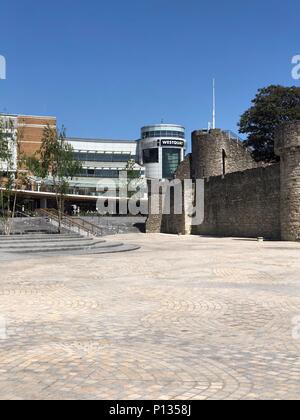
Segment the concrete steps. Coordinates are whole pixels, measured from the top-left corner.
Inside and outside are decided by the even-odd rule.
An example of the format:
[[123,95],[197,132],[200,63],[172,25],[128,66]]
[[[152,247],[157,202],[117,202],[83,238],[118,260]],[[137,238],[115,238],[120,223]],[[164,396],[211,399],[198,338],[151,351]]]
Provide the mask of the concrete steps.
[[56,250],[60,248],[67,248],[69,249],[81,247],[81,248],[88,247],[94,247],[105,242],[106,241],[100,240],[102,241],[85,240],[67,241],[63,240],[59,242],[31,242],[24,244],[18,244],[17,242],[9,243],[4,244],[0,243],[0,249],[8,251],[9,250],[20,250],[18,249],[25,250],[30,249],[35,250],[38,246],[39,250],[48,249],[52,249]]
[[63,243],[61,242],[71,243],[75,240],[85,242],[83,241],[89,242],[93,241],[93,238],[79,238],[81,237],[75,238],[70,238],[66,237],[64,238],[51,238],[47,239],[43,238],[31,239],[25,240],[27,239],[21,239],[19,240],[16,238],[9,240],[1,240],[0,238],[0,248],[7,246],[5,245],[24,244],[41,244],[45,243],[48,244]]
[[74,234],[69,235],[61,234],[62,235],[56,234],[28,234],[24,235],[9,235],[11,236],[0,235],[0,243],[6,242],[7,241],[9,242],[14,241],[23,242],[44,240],[47,241],[55,241],[63,239],[69,240],[73,240],[76,238],[83,238],[82,236]]
[[108,242],[104,240],[91,237],[90,238],[82,237],[76,235],[72,236],[64,235],[28,235],[28,239],[24,236],[20,237],[15,236],[7,237],[0,237],[0,256],[10,255],[10,260],[12,256],[29,255],[49,255],[58,256],[66,254],[67,255],[75,255],[98,254],[122,252],[129,252],[140,248],[136,246],[124,244],[119,242]]
[[[12,233],[16,234],[16,236],[26,235],[33,234],[57,234],[57,227],[53,226],[47,218],[43,217],[18,217],[13,220]],[[62,229],[65,234],[70,233],[66,229]]]

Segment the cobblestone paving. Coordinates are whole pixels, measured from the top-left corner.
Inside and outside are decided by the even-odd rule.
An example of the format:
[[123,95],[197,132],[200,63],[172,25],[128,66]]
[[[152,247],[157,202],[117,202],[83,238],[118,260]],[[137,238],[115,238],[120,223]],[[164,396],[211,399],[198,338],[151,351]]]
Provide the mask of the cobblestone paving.
[[1,264],[0,283],[0,321],[6,320],[7,339],[0,338],[0,399],[263,399],[300,399],[300,341],[293,337],[293,318],[300,315],[300,244],[286,243],[261,243],[243,240],[132,234],[121,239],[126,242],[141,245],[141,250],[126,254],[30,258]]

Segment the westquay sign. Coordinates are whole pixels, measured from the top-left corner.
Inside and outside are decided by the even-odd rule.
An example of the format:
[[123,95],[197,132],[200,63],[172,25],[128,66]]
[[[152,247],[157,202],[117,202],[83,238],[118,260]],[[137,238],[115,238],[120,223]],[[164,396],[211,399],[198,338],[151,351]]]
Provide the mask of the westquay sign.
[[0,55],[0,80],[5,80],[6,78],[6,60],[4,56]]
[[183,140],[161,140],[161,142],[160,142],[162,147],[165,146],[171,146],[184,147],[185,144]]
[[162,148],[164,146],[171,146],[184,147],[185,143],[184,141],[180,140],[161,140],[161,144]]

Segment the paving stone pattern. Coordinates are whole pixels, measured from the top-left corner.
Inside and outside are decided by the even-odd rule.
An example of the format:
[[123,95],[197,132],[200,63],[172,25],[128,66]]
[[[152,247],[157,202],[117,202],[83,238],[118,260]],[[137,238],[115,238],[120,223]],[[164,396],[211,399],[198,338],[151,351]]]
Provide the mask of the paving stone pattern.
[[300,315],[300,243],[259,242],[233,239],[216,239],[193,236],[182,236],[129,234],[122,242],[140,245],[140,249],[132,252],[98,255],[25,256],[16,260],[1,262],[0,285],[0,319],[6,319],[7,339],[0,339],[0,399],[243,399],[300,399],[300,340],[293,338],[293,318]]

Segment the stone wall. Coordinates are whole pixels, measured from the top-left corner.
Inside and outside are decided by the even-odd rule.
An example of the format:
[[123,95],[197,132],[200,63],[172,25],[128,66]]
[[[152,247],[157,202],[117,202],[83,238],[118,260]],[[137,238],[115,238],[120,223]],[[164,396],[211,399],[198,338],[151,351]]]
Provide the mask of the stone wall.
[[184,180],[189,178],[191,177],[192,165],[192,154],[188,154],[185,158],[181,163],[178,168],[175,175],[176,179]]
[[262,237],[279,240],[281,236],[280,229],[280,165],[276,164],[265,168],[260,168],[229,174],[224,177],[212,177],[205,182],[205,219],[203,224],[198,226],[193,226],[192,234],[244,237]]
[[[162,188],[159,194],[151,192],[151,188],[149,183],[149,209],[151,209],[153,202],[160,207],[160,214],[153,214],[150,210],[146,223],[146,233],[159,233],[182,234],[190,234],[191,232],[190,219],[185,211],[180,214],[174,214],[174,188],[169,189],[170,197],[170,206],[171,214],[165,214],[165,197]],[[181,163],[176,173],[176,179],[182,181],[186,179],[190,179],[191,175],[192,156],[190,153]],[[184,209],[185,198],[187,194],[193,194],[192,191],[185,190],[183,181],[182,183],[182,211]]]
[[218,129],[214,130],[206,131],[194,131],[192,134],[192,151],[193,157],[192,172],[193,178],[199,179],[213,176],[217,176],[239,171],[243,171],[249,169],[256,168],[260,166],[252,157],[249,151],[246,149],[241,141],[232,139],[228,133]]
[[[280,163],[266,166],[256,163],[252,158],[248,150],[237,140],[230,139],[226,133],[220,130],[202,131],[193,132],[193,153],[180,166],[177,172],[178,179],[205,179],[204,193],[205,197],[204,223],[191,227],[190,211],[186,208],[186,195],[190,194],[194,199],[194,189],[183,191],[185,212],[181,215],[158,215],[154,216],[156,232],[173,233],[245,237],[264,237],[268,239],[294,241],[300,241],[300,122],[284,124],[279,130],[276,137],[275,146],[276,153],[280,156]],[[150,225],[148,231],[152,231]]]
[[[163,208],[163,195],[161,190],[158,194],[153,192],[151,189],[151,183],[149,180],[148,185],[148,191],[149,195],[148,202],[149,213],[146,221],[145,228],[146,233],[161,233],[162,228]],[[151,209],[153,209],[153,205],[158,207],[159,208],[159,212],[158,213],[154,213]]]
[[[161,226],[161,233],[182,234],[190,234],[191,230],[190,219],[186,211],[184,211],[180,215],[174,214],[174,189],[171,189],[170,193],[171,195],[171,215],[162,215]],[[190,153],[180,165],[177,170],[176,175],[176,179],[183,181],[191,178],[192,164],[192,156]],[[193,194],[193,191],[188,191],[185,187],[182,181],[182,194],[183,210],[184,210],[184,204],[186,201],[186,194]]]
[[300,240],[300,122],[296,123],[289,123],[285,124],[278,130],[275,143],[275,151],[281,158],[281,232],[283,240],[294,241]]

